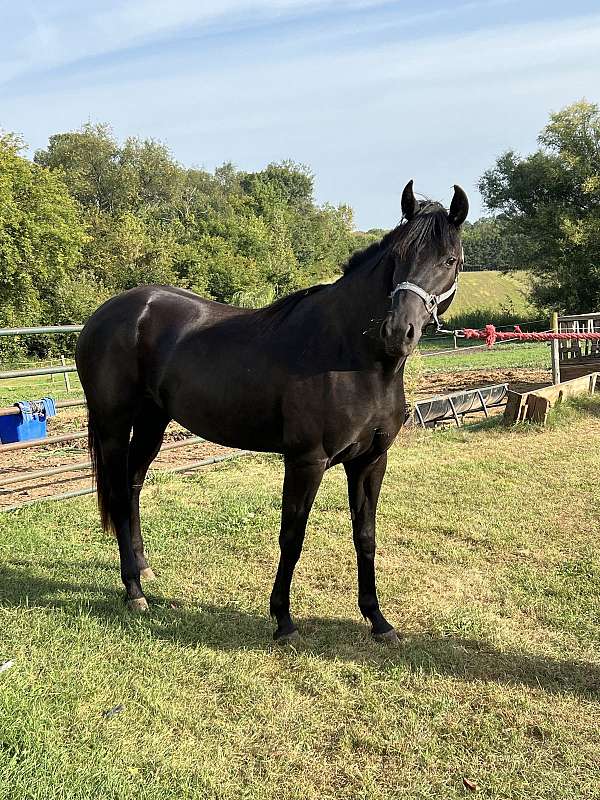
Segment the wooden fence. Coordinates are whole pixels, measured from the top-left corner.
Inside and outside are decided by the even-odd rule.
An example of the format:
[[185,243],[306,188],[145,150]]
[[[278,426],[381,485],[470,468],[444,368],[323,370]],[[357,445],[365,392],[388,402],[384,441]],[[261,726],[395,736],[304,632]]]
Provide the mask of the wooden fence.
[[[553,367],[558,369],[558,381],[567,381],[581,376],[600,371],[600,340],[589,340],[585,341],[571,340],[558,340],[553,349]],[[557,330],[561,333],[600,333],[600,312],[578,315],[570,315],[558,317],[557,324]]]

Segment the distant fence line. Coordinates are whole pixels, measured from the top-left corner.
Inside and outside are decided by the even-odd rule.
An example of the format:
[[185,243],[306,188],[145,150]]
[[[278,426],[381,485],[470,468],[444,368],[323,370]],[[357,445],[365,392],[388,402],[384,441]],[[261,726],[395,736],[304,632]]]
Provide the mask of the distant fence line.
[[[91,469],[91,461],[84,461],[22,473],[2,480],[0,490],[11,492],[13,486],[37,480]],[[23,441],[0,445],[0,453],[10,451],[21,450],[79,440],[87,438],[87,431],[78,431],[43,438]],[[44,326],[0,329],[0,336],[42,335],[72,333],[78,333],[83,329],[83,325],[64,325],[62,326]],[[71,373],[76,371],[75,365],[65,365],[58,367],[35,368],[0,371],[0,380],[13,378],[32,377]],[[92,485],[78,490],[33,498],[13,505],[0,507],[0,512],[17,510],[36,503],[48,500],[62,500],[86,495],[96,491]],[[245,455],[250,451],[237,450],[226,454],[209,456],[178,467],[162,470],[168,474],[189,471]],[[206,443],[205,439],[193,435],[178,441],[162,445],[161,452]],[[87,405],[84,398],[56,402],[56,408],[60,409]],[[0,416],[11,416],[21,413],[17,406],[0,407]],[[30,484],[27,488],[32,489],[41,488],[39,484]],[[83,477],[91,477],[91,473]],[[19,491],[26,487],[20,486]]]

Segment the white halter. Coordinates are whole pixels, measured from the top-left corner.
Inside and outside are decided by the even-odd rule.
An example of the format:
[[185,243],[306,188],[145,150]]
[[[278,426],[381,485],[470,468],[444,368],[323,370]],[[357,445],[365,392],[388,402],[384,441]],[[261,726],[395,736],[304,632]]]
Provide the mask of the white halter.
[[[439,304],[444,302],[454,295],[458,287],[458,273],[459,267],[457,267],[454,284],[448,290],[440,295],[433,295],[428,293],[421,287],[407,280],[396,285],[390,296],[391,302],[399,291],[410,291],[418,295],[424,302],[426,309],[431,315],[436,325],[438,332],[441,328],[441,324],[438,318],[437,310]],[[461,253],[459,265],[464,262],[464,248],[461,244]]]
[[431,315],[436,324],[437,329],[442,328],[437,313],[438,305],[453,296],[457,289],[458,285],[458,278],[456,278],[450,289],[440,295],[432,295],[416,284],[406,281],[400,283],[395,287],[390,296],[392,300],[399,291],[410,291],[418,295],[424,302],[426,309]]

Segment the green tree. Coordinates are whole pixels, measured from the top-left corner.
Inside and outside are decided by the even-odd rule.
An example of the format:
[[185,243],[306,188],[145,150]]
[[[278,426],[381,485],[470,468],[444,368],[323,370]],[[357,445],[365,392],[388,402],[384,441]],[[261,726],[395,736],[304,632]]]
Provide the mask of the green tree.
[[471,224],[467,222],[463,227],[462,236],[466,266],[476,266],[486,269],[503,270],[522,269],[528,265],[529,258],[526,239],[517,231],[502,217],[498,217],[483,217]]
[[255,199],[259,213],[268,214],[270,209],[274,206],[284,206],[295,211],[306,211],[313,206],[314,177],[309,167],[287,160],[280,163],[271,163],[262,171],[243,175],[240,181],[240,186],[245,193]]
[[534,297],[539,305],[559,307],[574,313],[600,309],[600,110],[597,105],[581,100],[551,115],[549,124],[543,129],[538,138],[540,149],[523,159],[511,150],[499,157],[495,165],[481,177],[479,188],[489,209],[502,214],[509,230],[519,237],[522,259],[535,274]]
[[352,249],[352,212],[348,207],[318,206],[313,198],[314,177],[307,167],[288,161],[270,164],[258,172],[241,172],[227,162],[212,173],[180,166],[161,142],[129,138],[121,146],[108,125],[85,125],[78,131],[51,136],[48,147],[35,153],[35,162],[61,177],[80,206],[90,236],[82,252],[82,269],[106,292],[113,293],[134,285],[153,282],[178,284],[226,302],[241,292],[247,297],[279,296],[304,285],[333,277]]
[[113,136],[109,126],[85,124],[80,131],[57,134],[50,137],[47,149],[36,151],[34,158],[35,163],[61,175],[71,194],[83,207],[106,212],[117,211],[126,201],[127,194],[119,177],[120,163],[119,147]]
[[178,277],[173,265],[178,251],[177,224],[165,225],[156,222],[153,218],[127,211],[116,215],[98,211],[87,213],[88,228],[91,235],[82,253],[82,260],[88,273],[93,275],[98,284],[105,287],[113,294],[141,284],[169,284],[178,282]]
[[[68,287],[78,278],[81,255],[87,236],[79,209],[59,176],[29,161],[20,155],[23,143],[12,134],[0,134],[0,326],[20,326],[55,321],[62,316]],[[79,306],[86,304],[80,291]]]

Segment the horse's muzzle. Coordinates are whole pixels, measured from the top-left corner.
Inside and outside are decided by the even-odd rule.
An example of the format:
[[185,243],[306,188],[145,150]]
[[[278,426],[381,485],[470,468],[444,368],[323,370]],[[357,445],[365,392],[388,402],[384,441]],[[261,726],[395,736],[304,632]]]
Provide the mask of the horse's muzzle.
[[405,313],[396,311],[397,312],[389,312],[381,326],[380,332],[387,354],[395,356],[408,356],[413,352],[421,337],[422,331],[422,321],[415,319]]

